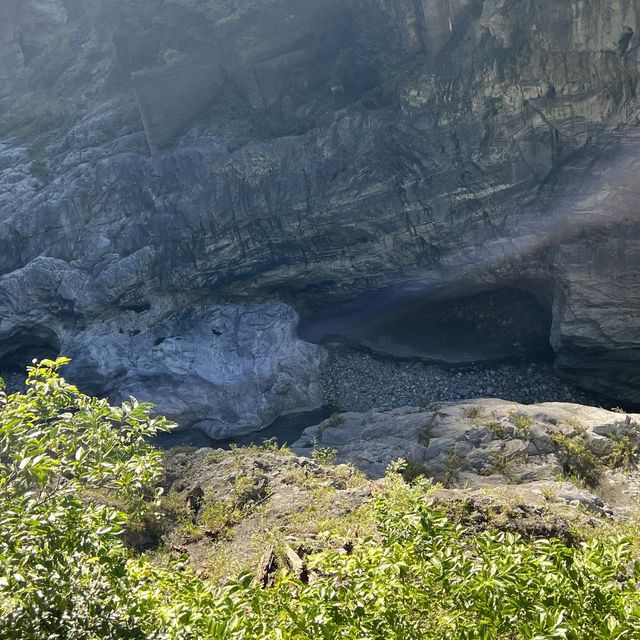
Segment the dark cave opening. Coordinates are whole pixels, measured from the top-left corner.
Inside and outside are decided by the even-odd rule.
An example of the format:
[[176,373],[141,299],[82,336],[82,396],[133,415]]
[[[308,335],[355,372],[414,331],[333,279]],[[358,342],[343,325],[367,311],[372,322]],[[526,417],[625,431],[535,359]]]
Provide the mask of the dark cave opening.
[[0,372],[12,374],[24,374],[27,366],[35,359],[41,360],[46,358],[55,359],[60,355],[60,345],[59,338],[53,330],[43,326],[29,326],[19,328],[0,340]]
[[347,310],[303,319],[300,331],[302,338],[317,343],[341,342],[391,356],[454,365],[517,361],[552,361],[554,356],[550,343],[552,316],[551,304],[543,289],[515,285],[433,298],[415,295],[376,294],[360,301]]

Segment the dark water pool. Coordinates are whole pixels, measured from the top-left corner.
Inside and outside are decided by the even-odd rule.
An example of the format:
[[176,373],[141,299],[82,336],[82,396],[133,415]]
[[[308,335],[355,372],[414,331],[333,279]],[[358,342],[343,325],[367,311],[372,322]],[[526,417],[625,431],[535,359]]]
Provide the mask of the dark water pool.
[[197,430],[177,432],[162,434],[154,439],[154,444],[163,449],[167,449],[177,446],[207,447],[228,449],[232,445],[245,446],[253,444],[262,444],[265,440],[275,439],[280,446],[293,444],[298,439],[306,428],[316,425],[331,416],[335,410],[327,405],[313,411],[287,415],[279,418],[267,428],[260,431],[223,440],[216,440]]

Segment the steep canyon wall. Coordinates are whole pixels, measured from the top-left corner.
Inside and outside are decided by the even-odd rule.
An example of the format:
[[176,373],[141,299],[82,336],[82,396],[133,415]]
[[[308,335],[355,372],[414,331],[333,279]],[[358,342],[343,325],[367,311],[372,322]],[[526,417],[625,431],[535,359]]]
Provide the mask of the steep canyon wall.
[[[258,336],[279,326],[285,347],[264,373],[235,364],[236,379],[281,380],[279,366],[293,372],[276,392],[268,381],[244,396],[253,407],[229,410],[226,422],[207,427],[213,434],[260,426],[280,413],[318,404],[315,372],[321,355],[295,340],[295,319],[272,302],[285,302],[311,317],[316,311],[386,287],[425,297],[515,285],[548,297],[553,310],[552,343],[560,369],[579,384],[622,399],[640,402],[640,266],[638,102],[640,3],[634,0],[572,0],[561,4],[540,0],[283,0],[197,3],[186,0],[105,1],[27,0],[3,3],[0,32],[0,344],[43,326],[57,335],[61,351],[73,356],[77,373],[110,394],[142,391],[189,426],[212,418],[187,392],[182,402],[200,407],[193,415],[148,382],[156,376],[167,387],[180,376],[171,363],[183,353],[214,348],[202,336],[228,332],[229,344],[259,344]],[[255,304],[265,304],[239,332],[235,320],[211,327],[211,313],[240,317]],[[195,370],[189,386],[195,396],[216,382]],[[182,345],[169,359],[166,337]],[[254,363],[262,360],[261,348],[247,347]],[[101,357],[88,347],[99,342]]]

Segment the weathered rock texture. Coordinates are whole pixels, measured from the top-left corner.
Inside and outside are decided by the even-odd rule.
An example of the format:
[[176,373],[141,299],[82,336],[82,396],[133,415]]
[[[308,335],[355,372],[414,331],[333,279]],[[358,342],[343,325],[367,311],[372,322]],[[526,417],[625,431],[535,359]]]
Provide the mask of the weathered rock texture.
[[417,470],[448,485],[497,486],[510,482],[515,484],[546,483],[567,473],[574,481],[579,474],[582,481],[596,486],[611,469],[636,466],[640,449],[640,414],[623,415],[602,409],[567,403],[545,403],[538,405],[523,405],[490,398],[459,403],[447,403],[427,408],[405,408],[383,411],[337,414],[318,425],[307,429],[292,449],[301,455],[310,455],[314,450],[335,449],[338,461],[352,463],[372,477],[382,477],[390,463],[403,458]]
[[51,355],[50,351],[76,354],[66,373],[87,392],[108,395],[116,401],[126,400],[130,395],[155,403],[159,412],[177,420],[181,429],[197,428],[216,440],[258,430],[282,415],[316,408],[322,404],[322,389],[319,381],[322,349],[296,338],[297,314],[287,305],[271,303],[253,306],[203,304],[176,311],[170,306],[123,311],[111,317],[94,321],[90,327],[70,329],[68,324],[59,321],[55,310],[39,307],[37,298],[22,295],[20,289],[24,277],[45,292],[55,289],[79,308],[86,283],[80,274],[70,275],[50,261],[41,258],[28,274],[13,274],[6,279],[4,292],[19,322],[3,320],[0,341],[6,348],[0,355],[17,366],[22,349],[28,355]]
[[298,317],[289,307],[279,304],[265,304],[253,307],[208,305],[175,312],[166,317],[155,317],[152,312],[122,314],[113,320],[103,322],[62,342],[63,353],[67,340],[78,353],[70,371],[75,379],[90,381],[96,389],[120,400],[132,395],[154,401],[159,412],[176,419],[182,429],[195,428],[214,438],[220,439],[258,430],[281,415],[316,408],[322,404],[322,393],[319,381],[319,367],[322,355],[318,347],[301,341],[294,336]]
[[[553,313],[551,340],[560,368],[581,384],[624,399],[640,401],[640,340],[636,320],[640,302],[640,227],[638,223],[638,78],[640,58],[637,0],[550,3],[546,0],[352,0],[341,2],[283,0],[191,3],[185,0],[11,0],[2,4],[0,26],[0,333],[42,325],[66,337],[61,348],[78,359],[86,344],[81,337],[98,331],[105,349],[120,353],[128,334],[108,333],[119,321],[147,308],[180,314],[199,304],[240,303],[276,297],[294,305],[308,317],[367,292],[394,285],[386,305],[445,294],[468,295],[482,288],[522,287],[546,301]],[[171,101],[161,83],[182,68],[202,69],[203,59],[220,71],[206,105],[193,105],[193,85]],[[153,85],[135,95],[140,79],[158,78],[158,98],[172,115],[159,139],[141,123],[153,106]],[[119,377],[93,379],[115,390]]]
[[[276,543],[281,569],[299,571],[301,557],[326,548],[347,554],[377,533],[371,507],[372,498],[391,495],[396,499],[404,491],[395,478],[369,480],[349,465],[331,465],[307,458],[293,456],[284,449],[251,447],[227,451],[207,449],[174,449],[166,454],[165,518],[155,526],[129,533],[124,539],[141,547],[162,545],[162,552],[188,557],[198,573],[212,580],[226,580],[242,571],[255,572],[265,566],[261,560]],[[496,529],[520,534],[526,539],[554,538],[576,545],[597,530],[602,537],[619,535],[622,528],[631,532],[637,519],[637,502],[626,490],[623,481],[602,497],[565,481],[539,481],[495,487],[445,489],[424,484],[421,489],[422,499],[472,535],[487,529]],[[260,570],[259,578],[267,577]]]

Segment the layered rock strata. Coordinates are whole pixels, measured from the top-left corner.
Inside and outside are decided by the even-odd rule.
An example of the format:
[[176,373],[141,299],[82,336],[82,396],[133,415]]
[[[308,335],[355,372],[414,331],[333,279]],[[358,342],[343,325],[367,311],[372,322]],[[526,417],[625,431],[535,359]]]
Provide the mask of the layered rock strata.
[[[640,269],[638,202],[638,6],[634,0],[552,3],[541,0],[461,0],[306,2],[303,6],[290,0],[188,3],[176,0],[118,1],[28,0],[3,3],[0,43],[0,334],[26,336],[33,326],[64,336],[60,348],[78,360],[86,346],[85,335],[99,334],[105,354],[135,352],[135,337],[118,331],[118,325],[148,308],[180,317],[198,306],[284,300],[307,316],[390,286],[389,307],[410,299],[474,294],[480,289],[520,287],[547,301],[553,317],[550,338],[560,369],[579,384],[625,400],[640,401],[637,316]],[[224,81],[209,102],[188,115],[151,156],[135,91],[135,73],[161,78],[191,61],[201,61],[220,45],[243,65],[226,69]],[[130,363],[128,356],[114,366],[111,378],[84,367],[87,380],[115,391]],[[171,370],[167,356],[156,349],[158,371]],[[312,34],[302,16],[308,7],[314,17]],[[263,414],[265,420],[282,408],[279,400]],[[252,385],[268,384],[252,370]],[[145,400],[149,386],[140,384],[136,392]]]

